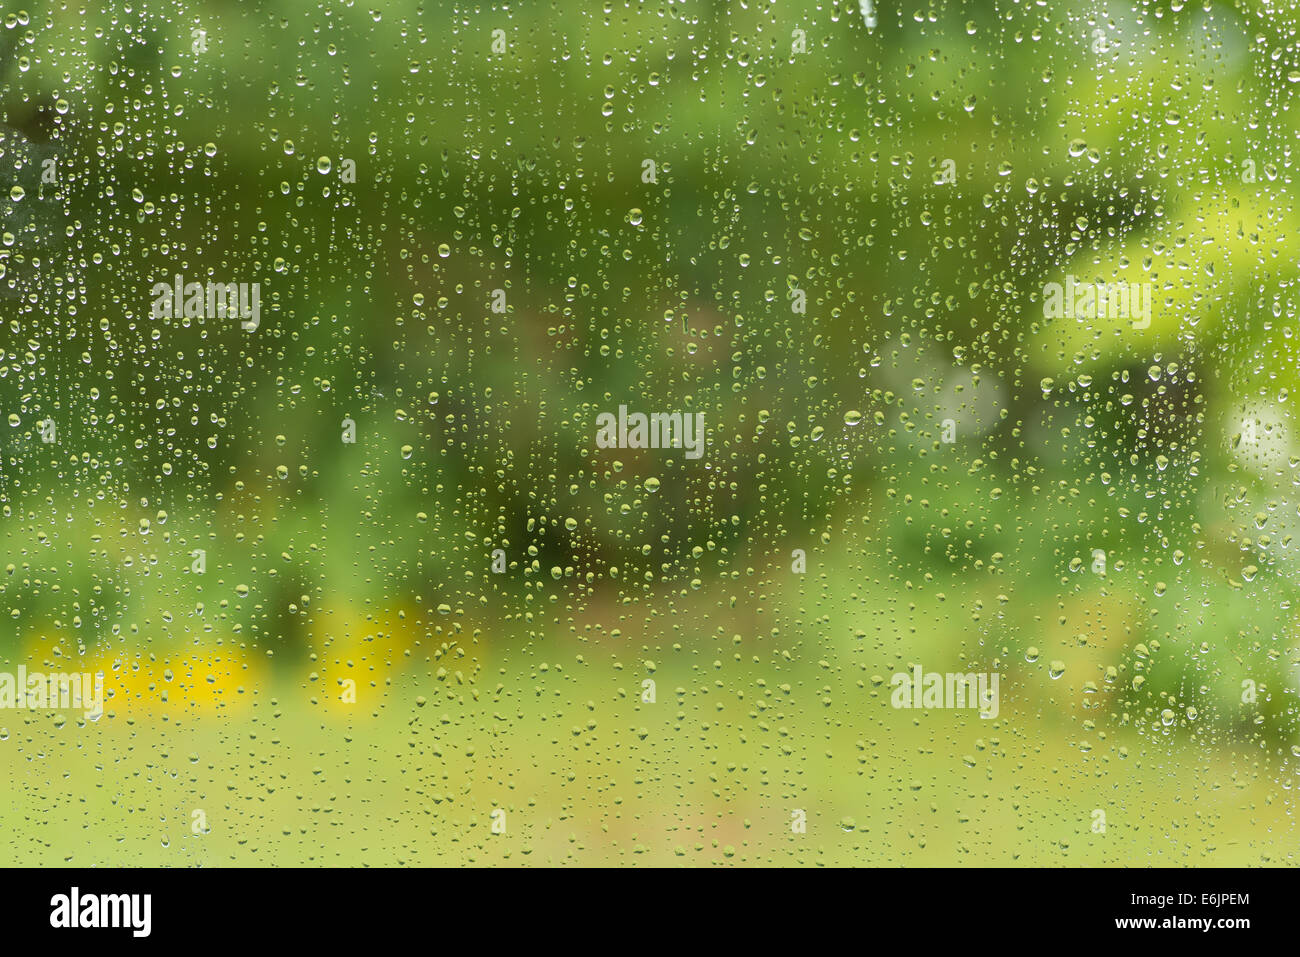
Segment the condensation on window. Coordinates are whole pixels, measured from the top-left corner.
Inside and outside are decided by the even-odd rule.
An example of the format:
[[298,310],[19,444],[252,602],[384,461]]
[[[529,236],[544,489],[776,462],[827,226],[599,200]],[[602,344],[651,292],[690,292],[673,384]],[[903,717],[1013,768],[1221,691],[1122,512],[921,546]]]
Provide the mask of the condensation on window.
[[1298,734],[1296,335],[1296,10],[1281,3],[636,3],[17,3],[0,8],[0,763],[0,843],[11,860],[58,865],[1244,865],[1292,862]]

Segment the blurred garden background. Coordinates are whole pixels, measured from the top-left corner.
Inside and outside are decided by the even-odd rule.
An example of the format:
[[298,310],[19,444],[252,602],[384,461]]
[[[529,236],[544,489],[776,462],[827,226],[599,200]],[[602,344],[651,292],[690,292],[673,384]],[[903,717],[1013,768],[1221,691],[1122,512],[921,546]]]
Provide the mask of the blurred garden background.
[[[0,843],[12,863],[59,865],[1290,865],[1300,744],[1295,600],[1300,446],[1292,419],[1300,220],[1294,198],[1300,10],[1267,2],[872,3],[655,2],[450,4],[415,1],[0,3],[0,614],[0,670],[105,671],[106,714],[0,711]],[[999,672],[1000,714],[892,709],[889,678],[918,664],[930,672]],[[618,409],[704,412],[707,453],[597,448],[595,419]],[[188,281],[261,283],[261,326],[250,334],[228,317],[152,318],[152,286]],[[1043,316],[1043,286],[1066,280],[1152,284],[1152,322]]]

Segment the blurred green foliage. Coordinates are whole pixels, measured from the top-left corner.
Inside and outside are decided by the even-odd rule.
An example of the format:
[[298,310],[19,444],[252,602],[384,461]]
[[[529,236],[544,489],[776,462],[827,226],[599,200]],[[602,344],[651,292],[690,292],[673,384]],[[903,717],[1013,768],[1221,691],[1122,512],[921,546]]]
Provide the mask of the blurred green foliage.
[[[185,661],[178,695],[203,740],[233,741],[257,720],[232,702],[290,715],[303,742],[257,773],[309,781],[326,725],[307,718],[351,675],[384,734],[367,758],[383,781],[401,780],[405,751],[439,747],[404,722],[414,695],[431,695],[453,738],[492,738],[532,789],[518,813],[572,818],[575,796],[528,762],[569,754],[545,725],[619,727],[587,746],[588,860],[617,860],[630,841],[606,839],[615,793],[640,807],[664,863],[677,859],[671,813],[765,821],[744,859],[962,861],[1075,863],[1054,823],[1083,836],[1095,801],[1120,802],[1128,823],[1189,820],[1160,790],[1208,765],[1250,790],[1253,825],[1221,857],[1209,823],[1168,848],[1176,862],[1270,860],[1271,802],[1295,769],[1294,644],[1294,277],[1300,230],[1292,194],[1297,11],[1259,3],[1141,2],[1098,16],[1090,3],[880,5],[878,29],[867,31],[856,3],[382,4],[281,2],[185,5],[118,1],[96,8],[36,3],[0,12],[0,170],[21,191],[2,196],[0,550],[10,660],[111,661],[123,687],[118,712],[143,715],[153,748],[178,753],[157,702],[160,662]],[[921,660],[931,670],[1001,669],[1006,703],[996,724],[890,711],[878,680]],[[704,411],[711,442],[705,461],[594,448],[595,415],[619,407]],[[251,336],[226,319],[153,320],[149,288],[173,277],[262,283],[262,327]],[[1042,317],[1045,282],[1152,282],[1152,325]],[[778,834],[798,800],[857,822],[816,853]],[[961,766],[940,823],[910,822],[869,854],[895,803],[931,790]],[[637,693],[647,660],[669,661],[660,708],[681,711],[646,743]],[[485,821],[494,778],[479,752],[441,769]],[[1091,863],[1158,856],[1156,834],[1138,829],[1083,852]],[[1035,777],[1035,811],[1020,810],[1014,778],[1036,764],[1070,766],[1076,782]],[[523,711],[558,661],[573,672],[554,707]],[[730,780],[686,802],[667,781]],[[655,774],[638,771],[632,739],[659,748]],[[214,788],[235,748],[196,763]],[[280,860],[304,860],[316,838],[277,843]],[[998,842],[1031,815],[1029,850]],[[731,750],[774,771],[719,769]],[[493,729],[502,722],[537,750],[510,750]],[[37,422],[56,420],[61,441],[41,444]],[[900,742],[887,773],[874,738]],[[208,552],[206,576],[189,573],[194,548]],[[808,552],[808,575],[790,573],[794,548]],[[493,549],[508,553],[508,574],[490,572]],[[357,445],[339,440],[344,418],[357,422]],[[1198,791],[1206,813],[1239,814]],[[811,796],[804,761],[825,772]]]

